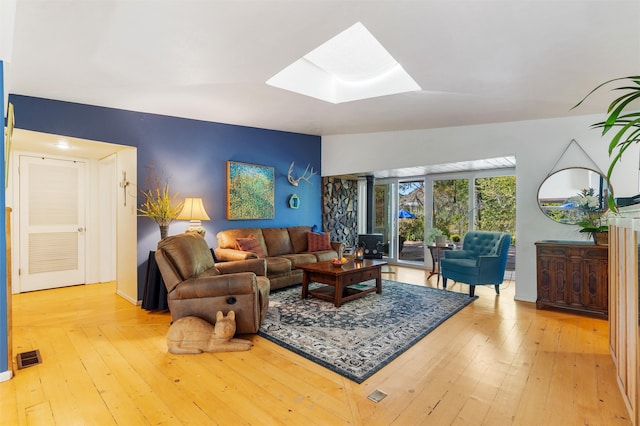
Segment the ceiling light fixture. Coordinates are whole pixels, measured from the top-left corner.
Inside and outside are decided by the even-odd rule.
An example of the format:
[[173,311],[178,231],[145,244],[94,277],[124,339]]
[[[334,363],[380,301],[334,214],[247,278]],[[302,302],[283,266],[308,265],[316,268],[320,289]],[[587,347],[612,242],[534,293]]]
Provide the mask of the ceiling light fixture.
[[300,59],[287,67],[267,81],[269,85],[333,103],[339,103],[420,90],[420,87],[372,34],[359,22],[305,55]]

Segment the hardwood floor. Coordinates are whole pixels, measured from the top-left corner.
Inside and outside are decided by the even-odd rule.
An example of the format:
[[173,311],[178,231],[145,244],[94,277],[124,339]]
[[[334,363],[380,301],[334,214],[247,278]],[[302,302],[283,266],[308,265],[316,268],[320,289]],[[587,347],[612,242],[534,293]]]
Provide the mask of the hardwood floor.
[[[0,384],[0,425],[150,424],[373,425],[629,425],[627,413],[615,381],[614,367],[608,348],[608,328],[605,320],[548,310],[536,310],[534,304],[513,301],[515,281],[504,283],[499,297],[490,286],[476,288],[477,299],[360,386],[258,336],[251,336],[255,346],[247,352],[173,356],[166,351],[166,335],[170,321],[169,313],[149,313],[115,295],[114,283],[81,286],[16,295],[13,299],[13,332],[14,354],[39,349],[43,360],[42,364],[16,371],[16,377]],[[435,287],[435,276],[428,280],[423,270],[396,267],[383,278]],[[378,388],[389,395],[377,404],[366,396]],[[449,290],[468,293],[468,286],[455,283]]]

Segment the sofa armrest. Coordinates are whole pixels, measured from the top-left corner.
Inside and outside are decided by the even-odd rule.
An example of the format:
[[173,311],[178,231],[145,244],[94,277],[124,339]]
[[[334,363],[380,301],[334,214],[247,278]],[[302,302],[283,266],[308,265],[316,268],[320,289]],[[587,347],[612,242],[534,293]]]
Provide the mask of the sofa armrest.
[[504,274],[504,268],[501,267],[501,263],[502,259],[498,256],[492,255],[494,256],[479,256],[477,265],[478,265],[479,274],[478,278],[481,282],[498,283],[502,282]]
[[256,259],[257,255],[252,252],[243,251],[235,249],[223,248],[215,248],[214,251],[217,261],[234,261],[252,259]]
[[496,255],[485,255],[483,256],[478,256],[477,263],[477,265],[481,268],[490,268],[490,269],[499,267],[500,261],[500,257]]
[[201,298],[245,294],[253,294],[258,292],[256,276],[253,272],[243,272],[240,273],[194,278],[183,281],[174,289],[171,295],[173,299],[180,299]]
[[259,259],[251,259],[236,261],[220,262],[216,263],[215,267],[223,274],[230,274],[242,272],[252,272],[259,276],[266,276],[266,260],[263,258]]

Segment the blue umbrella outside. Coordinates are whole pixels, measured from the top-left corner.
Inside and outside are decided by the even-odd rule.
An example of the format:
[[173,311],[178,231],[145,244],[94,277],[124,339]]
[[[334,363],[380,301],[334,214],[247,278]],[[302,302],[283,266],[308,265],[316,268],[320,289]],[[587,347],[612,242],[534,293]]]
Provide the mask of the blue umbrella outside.
[[401,218],[416,218],[416,216],[408,211],[404,209],[400,209],[398,213],[398,217]]

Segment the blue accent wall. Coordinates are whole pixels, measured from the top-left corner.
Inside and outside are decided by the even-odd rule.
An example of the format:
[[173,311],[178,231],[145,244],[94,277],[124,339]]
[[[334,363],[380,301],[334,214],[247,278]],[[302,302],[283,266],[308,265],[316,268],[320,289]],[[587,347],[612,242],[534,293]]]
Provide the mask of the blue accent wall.
[[[3,291],[0,291],[0,372],[5,372],[9,370],[8,349],[8,323],[7,321],[8,307],[6,273],[6,261],[3,260],[0,264],[0,287]],[[0,117],[4,117],[4,102],[3,69],[3,61],[0,61],[0,99],[3,99],[0,103]],[[0,222],[3,228],[6,220],[5,213],[5,192],[0,190]],[[6,233],[2,231],[2,238],[0,238],[0,253],[6,253]],[[4,182],[5,170],[5,162],[3,161],[0,167],[2,179]],[[0,138],[3,148],[3,159],[4,157],[4,149],[5,145],[4,134],[4,126]],[[4,255],[1,259],[5,259]]]
[[[202,222],[207,231],[206,238],[211,247],[217,246],[215,234],[223,229],[250,227],[280,227],[298,225],[321,225],[322,202],[321,167],[321,136],[301,134],[157,115],[11,94],[10,101],[15,105],[16,128],[138,147],[138,185],[143,187],[148,165],[152,162],[169,180],[170,191],[179,193],[179,198],[191,196],[202,197],[211,221]],[[228,160],[274,167],[276,180],[275,191],[275,219],[232,221],[226,220],[226,164]],[[142,299],[142,287],[149,250],[154,250],[159,236],[158,226],[151,219],[140,217],[138,221],[138,299]],[[297,188],[288,183],[287,172],[291,161],[295,162],[295,176],[300,175],[309,163],[319,173],[311,179],[312,185],[302,181]],[[182,233],[188,222],[175,222],[170,225],[169,234]],[[288,197],[294,193],[300,197],[300,209],[288,208]]]

